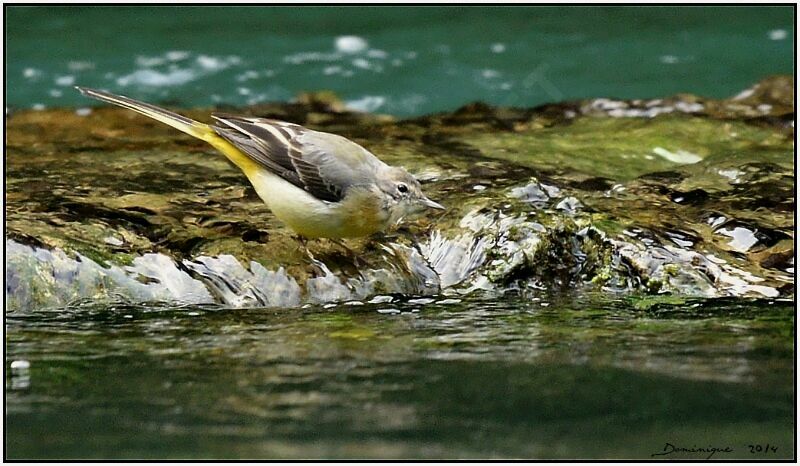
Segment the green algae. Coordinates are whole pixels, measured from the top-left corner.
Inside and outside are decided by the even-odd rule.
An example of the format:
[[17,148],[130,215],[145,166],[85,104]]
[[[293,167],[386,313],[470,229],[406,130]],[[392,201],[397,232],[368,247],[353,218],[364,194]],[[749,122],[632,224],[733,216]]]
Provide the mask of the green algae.
[[[762,151],[755,158],[776,158],[785,165],[792,163],[785,156],[792,146],[791,140],[771,130],[752,126],[741,122],[721,122],[704,118],[681,115],[666,115],[650,119],[596,117],[577,119],[568,125],[522,131],[482,133],[461,138],[463,142],[474,147],[487,158],[499,159],[541,171],[551,172],[556,176],[571,176],[602,177],[615,182],[627,182],[647,173],[664,171],[713,156]],[[659,154],[658,147],[674,155],[674,161]],[[681,151],[691,155],[679,156]]]

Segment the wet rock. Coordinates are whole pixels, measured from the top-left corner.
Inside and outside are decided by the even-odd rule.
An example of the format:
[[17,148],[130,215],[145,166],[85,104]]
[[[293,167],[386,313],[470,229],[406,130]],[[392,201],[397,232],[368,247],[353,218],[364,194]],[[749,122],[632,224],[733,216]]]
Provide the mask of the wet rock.
[[667,114],[686,114],[723,119],[746,121],[753,124],[783,128],[793,131],[794,111],[794,82],[792,77],[783,75],[768,77],[736,95],[726,99],[710,99],[690,94],[680,94],[666,98],[622,100],[602,98],[588,100],[580,104],[578,111],[583,115],[606,116],[617,118],[652,118]]
[[[351,137],[391,164],[402,165],[417,174],[429,196],[449,207],[445,213],[414,219],[381,237],[346,241],[360,259],[323,239],[308,244],[321,265],[312,263],[290,231],[275,220],[239,171],[204,143],[121,109],[99,108],[88,114],[59,109],[13,113],[7,120],[7,297],[10,307],[58,306],[80,298],[217,302],[232,306],[296,306],[308,302],[365,301],[376,295],[437,295],[525,293],[557,288],[709,296],[776,296],[793,294],[794,144],[784,125],[752,120],[755,109],[777,117],[794,112],[786,77],[773,77],[755,85],[751,92],[721,101],[682,96],[644,101],[589,100],[522,109],[496,108],[483,104],[471,104],[453,112],[394,122],[392,118],[347,111],[331,94],[307,95],[290,104],[267,104],[229,111],[288,120]],[[195,119],[208,120],[208,110],[197,109],[184,112]]]

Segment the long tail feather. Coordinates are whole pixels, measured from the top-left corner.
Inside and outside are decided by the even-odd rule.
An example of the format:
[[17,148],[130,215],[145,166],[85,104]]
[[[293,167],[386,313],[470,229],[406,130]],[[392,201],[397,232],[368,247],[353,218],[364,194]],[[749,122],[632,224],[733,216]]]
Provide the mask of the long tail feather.
[[76,89],[80,91],[83,95],[126,108],[132,110],[166,124],[195,137],[208,141],[216,137],[216,135],[210,126],[183,116],[165,109],[150,104],[107,92],[84,87],[76,86]]

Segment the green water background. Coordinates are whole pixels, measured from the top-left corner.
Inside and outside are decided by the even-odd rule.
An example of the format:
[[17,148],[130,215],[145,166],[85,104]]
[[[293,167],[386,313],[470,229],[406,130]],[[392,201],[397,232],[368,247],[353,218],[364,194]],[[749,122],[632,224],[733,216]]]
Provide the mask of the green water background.
[[[794,20],[792,7],[303,7],[49,7],[11,7],[6,10],[6,105],[11,107],[92,105],[74,92],[72,84],[98,87],[146,99],[188,107],[218,104],[246,105],[266,101],[287,101],[302,91],[332,89],[355,109],[401,115],[412,115],[452,109],[477,99],[499,105],[528,106],[567,99],[596,97],[651,98],[686,92],[719,98],[733,95],[768,74],[793,73]],[[346,36],[355,36],[337,48],[336,40]]]

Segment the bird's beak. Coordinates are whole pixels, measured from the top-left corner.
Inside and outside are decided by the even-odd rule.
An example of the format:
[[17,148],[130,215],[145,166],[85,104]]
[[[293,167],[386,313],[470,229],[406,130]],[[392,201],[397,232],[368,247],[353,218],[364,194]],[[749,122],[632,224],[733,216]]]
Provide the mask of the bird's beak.
[[446,208],[440,204],[434,201],[427,198],[428,197],[423,197],[422,202],[423,205],[429,208],[431,208],[439,210],[445,210]]

